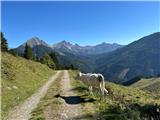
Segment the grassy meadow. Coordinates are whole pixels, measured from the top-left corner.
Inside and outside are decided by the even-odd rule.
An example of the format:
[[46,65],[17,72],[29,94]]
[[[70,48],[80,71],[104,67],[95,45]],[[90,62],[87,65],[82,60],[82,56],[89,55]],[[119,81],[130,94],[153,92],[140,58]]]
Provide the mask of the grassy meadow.
[[2,53],[1,58],[1,76],[2,82],[1,80],[2,86],[2,119],[5,119],[10,110],[22,102],[27,98],[30,96],[40,87],[47,81],[49,77],[55,73],[56,72],[49,68],[47,66],[40,63],[34,62],[20,57],[16,57],[10,54],[6,53]]

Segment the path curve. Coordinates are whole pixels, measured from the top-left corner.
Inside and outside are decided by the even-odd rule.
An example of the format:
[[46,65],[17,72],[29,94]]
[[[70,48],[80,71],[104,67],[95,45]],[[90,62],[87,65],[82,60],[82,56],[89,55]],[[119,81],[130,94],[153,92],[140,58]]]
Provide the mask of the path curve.
[[62,72],[60,71],[59,71],[54,75],[40,88],[39,88],[37,92],[35,93],[21,104],[14,109],[14,110],[9,113],[8,118],[7,120],[28,120],[31,116],[31,114],[30,114],[33,110],[34,109],[36,108],[38,103],[39,103],[40,99],[44,97],[47,91],[55,80],[60,76],[58,75]]

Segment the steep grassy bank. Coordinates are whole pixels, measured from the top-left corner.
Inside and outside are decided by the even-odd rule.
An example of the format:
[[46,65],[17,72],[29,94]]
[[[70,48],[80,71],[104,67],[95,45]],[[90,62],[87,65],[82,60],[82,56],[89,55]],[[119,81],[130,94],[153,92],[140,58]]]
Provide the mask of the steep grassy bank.
[[[146,92],[137,88],[123,86],[108,82],[106,82],[106,88],[108,89],[109,93],[105,98],[105,99],[101,101],[96,93],[92,96],[87,95],[85,99],[89,99],[89,97],[94,99],[94,101],[86,106],[84,107],[87,108],[91,108],[89,107],[95,108],[94,110],[96,111],[94,115],[93,113],[95,112],[89,112],[88,110],[88,114],[97,118],[98,119],[117,120],[136,120],[153,119],[157,120],[160,119],[160,98],[159,100],[156,96],[156,94],[151,94],[148,92]],[[74,87],[75,85],[75,91],[76,89],[79,94],[86,94],[87,90],[86,86],[79,81],[78,81],[76,77],[77,72],[75,71],[71,71],[70,73],[72,76],[74,81],[73,82]]]
[[24,59],[20,57],[16,57],[11,55],[7,53],[2,53],[1,60],[1,69],[2,87],[2,119],[6,119],[5,118],[10,110],[14,107],[21,103],[23,101],[30,96],[40,87],[46,82],[51,75],[55,73],[54,71],[50,69],[45,65],[43,65],[39,63]]

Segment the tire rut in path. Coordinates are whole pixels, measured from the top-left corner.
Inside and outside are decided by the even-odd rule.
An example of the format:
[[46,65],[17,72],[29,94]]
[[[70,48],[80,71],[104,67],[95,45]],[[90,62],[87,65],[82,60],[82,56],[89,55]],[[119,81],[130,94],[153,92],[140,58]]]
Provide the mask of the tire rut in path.
[[49,79],[43,86],[39,88],[37,92],[35,93],[30,97],[26,99],[23,103],[18,106],[13,110],[9,113],[8,118],[7,120],[28,120],[31,116],[31,114],[30,113],[34,110],[32,109],[36,108],[38,103],[39,103],[40,99],[44,97],[47,91],[50,87],[54,81],[54,80],[58,78],[61,71],[59,71]]

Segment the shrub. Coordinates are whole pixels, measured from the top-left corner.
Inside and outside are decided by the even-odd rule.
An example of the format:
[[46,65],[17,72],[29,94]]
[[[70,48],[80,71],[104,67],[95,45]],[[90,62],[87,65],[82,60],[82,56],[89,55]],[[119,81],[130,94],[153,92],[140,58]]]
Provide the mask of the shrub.
[[55,69],[56,68],[55,64],[52,59],[48,54],[45,54],[40,60],[40,61],[42,64],[46,64],[49,68]]

